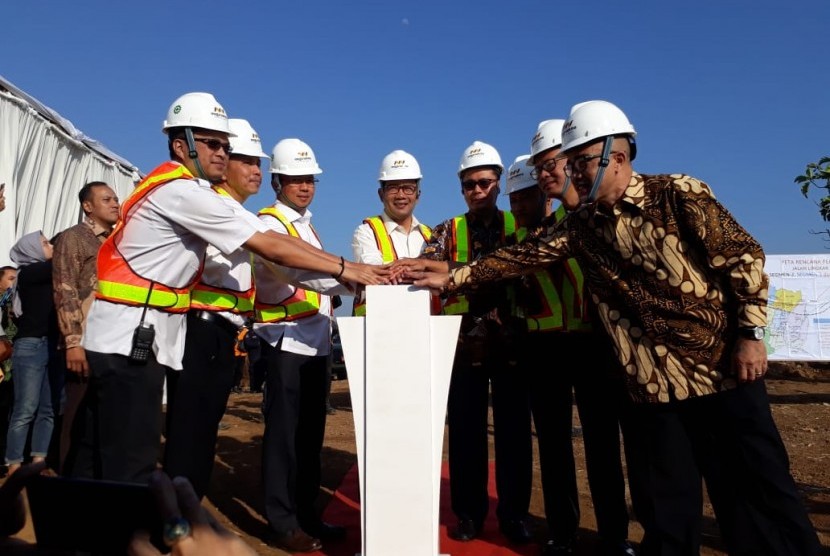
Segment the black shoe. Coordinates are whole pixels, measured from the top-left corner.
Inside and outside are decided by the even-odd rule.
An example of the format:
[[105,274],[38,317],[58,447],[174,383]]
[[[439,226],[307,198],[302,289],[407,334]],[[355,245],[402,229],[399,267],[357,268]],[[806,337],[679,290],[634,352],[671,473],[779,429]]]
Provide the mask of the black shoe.
[[480,531],[480,527],[477,527],[475,523],[472,519],[459,519],[456,526],[449,534],[450,537],[458,541],[465,542],[470,541],[477,537]]
[[266,541],[268,545],[278,548],[284,551],[293,553],[298,552],[314,552],[322,549],[322,544],[319,539],[311,537],[307,533],[300,529],[296,529],[280,533],[276,533]]
[[533,538],[533,536],[529,529],[528,525],[525,519],[519,519],[501,520],[499,528],[503,535],[511,542],[515,544],[528,544]]
[[635,550],[628,540],[624,540],[622,541],[601,541],[601,554],[604,556],[638,556]]
[[344,539],[346,536],[346,528],[342,526],[319,521],[320,522],[309,524],[303,524],[302,528],[311,535],[323,541],[335,541]]
[[542,546],[542,556],[570,556],[574,554],[573,542],[569,542],[561,543],[553,539],[548,539]]

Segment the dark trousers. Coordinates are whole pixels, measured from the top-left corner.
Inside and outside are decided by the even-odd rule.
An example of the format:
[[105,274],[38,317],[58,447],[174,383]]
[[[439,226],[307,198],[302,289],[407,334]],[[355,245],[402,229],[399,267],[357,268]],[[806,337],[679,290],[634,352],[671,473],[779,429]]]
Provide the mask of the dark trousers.
[[234,380],[236,358],[234,354],[235,337],[226,330],[214,324],[188,315],[183,367],[182,371],[172,371],[168,374],[167,425],[164,458],[164,469],[171,477],[184,476],[190,480],[199,498],[207,494],[214,463],[219,424],[225,412]]
[[80,420],[85,420],[77,425],[79,427],[90,426],[89,420],[86,417],[84,412],[78,413],[80,407],[86,393],[88,381],[71,372],[67,371],[64,387],[65,399],[63,414],[60,420],[59,470],[63,470],[68,453],[72,435],[72,430],[76,417]]
[[326,421],[326,356],[308,356],[282,351],[280,341],[275,348],[263,342],[263,356],[267,361],[263,407],[265,422],[262,452],[262,466],[266,517],[271,528],[279,534],[301,527],[313,527],[320,520],[315,505],[319,491],[321,476],[321,457]]
[[[574,393],[582,430],[588,479],[600,536],[611,543],[627,539],[629,519],[627,510],[624,475],[621,457],[619,414],[625,393],[609,343],[605,336],[590,332],[551,332],[527,334],[519,351],[523,364],[529,371],[531,404],[539,450],[544,504],[549,537],[560,543],[572,542],[578,529],[580,512],[572,434]],[[538,365],[540,360],[548,360],[548,364]]]
[[158,363],[152,353],[146,365],[131,364],[126,356],[87,351],[87,359],[90,366],[90,376],[86,393],[78,409],[78,414],[84,414],[90,421],[90,426],[83,426],[86,420],[76,418],[73,424],[71,443],[64,466],[65,476],[102,479],[146,484],[151,473],[156,469],[159,455],[162,424],[161,404],[166,367]]
[[497,516],[500,521],[525,518],[529,508],[532,479],[532,446],[526,376],[507,364],[503,349],[492,349],[488,356],[476,362],[462,342],[458,348],[452,372],[447,411],[451,506],[458,519],[471,519],[480,527],[488,513],[489,497],[487,488],[489,471],[488,436],[488,406],[492,395],[496,467]]
[[727,551],[732,556],[766,555],[783,556],[812,556],[821,553],[819,542],[789,471],[789,459],[771,414],[764,381],[755,381],[725,392],[663,404],[631,404],[625,441],[630,484],[634,510],[645,532],[640,551],[641,556],[698,555],[701,542],[702,476],[705,481]]

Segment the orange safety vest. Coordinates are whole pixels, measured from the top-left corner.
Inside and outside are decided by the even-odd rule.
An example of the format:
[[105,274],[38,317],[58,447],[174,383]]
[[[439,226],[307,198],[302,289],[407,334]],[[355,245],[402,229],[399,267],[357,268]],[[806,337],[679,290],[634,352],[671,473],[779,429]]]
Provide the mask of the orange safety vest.
[[[374,216],[363,219],[363,222],[369,225],[372,230],[375,237],[376,243],[381,252],[383,263],[390,263],[398,259],[394,245],[381,216]],[[365,304],[365,293],[354,297],[352,312],[353,316],[365,316],[366,311]],[[425,241],[429,241],[432,235],[431,229],[427,226],[423,224],[419,224],[418,229]],[[440,307],[440,301],[438,301],[439,305],[433,307],[433,313],[438,314]],[[431,300],[435,302],[437,298]]]
[[[231,288],[213,286],[200,281],[194,286],[191,295],[191,309],[211,311],[227,311],[246,316],[253,314],[254,309],[255,289],[252,272],[251,287],[245,291],[235,290]],[[219,186],[213,185],[212,189],[222,196],[231,197],[229,193]],[[253,269],[253,258],[251,254],[251,266]]]
[[140,203],[155,189],[177,179],[196,179],[185,166],[174,162],[166,162],[155,169],[138,184],[121,206],[121,216],[112,233],[104,242],[99,251],[97,263],[98,283],[96,297],[107,301],[134,306],[148,306],[165,312],[178,313],[186,312],[190,307],[190,290],[200,277],[204,264],[204,260],[188,285],[181,287],[173,287],[139,276],[131,267],[118,248],[118,243],[123,233],[123,229]]
[[[296,288],[293,294],[278,302],[274,303],[266,302],[257,297],[254,304],[254,309],[256,321],[261,323],[288,322],[315,315],[319,312],[321,297],[319,293],[300,288]],[[294,226],[282,213],[272,206],[261,209],[257,215],[269,215],[280,221],[291,236],[299,238],[299,234]],[[313,227],[310,228],[319,241],[319,237]]]
[[[452,235],[452,261],[465,263],[469,261],[470,241],[466,215],[461,215],[453,218]],[[443,308],[444,314],[452,315],[457,314],[466,314],[469,310],[469,301],[465,295],[452,295],[447,298]],[[515,219],[510,211],[499,211],[503,216],[502,244],[508,237],[514,235],[516,231]]]

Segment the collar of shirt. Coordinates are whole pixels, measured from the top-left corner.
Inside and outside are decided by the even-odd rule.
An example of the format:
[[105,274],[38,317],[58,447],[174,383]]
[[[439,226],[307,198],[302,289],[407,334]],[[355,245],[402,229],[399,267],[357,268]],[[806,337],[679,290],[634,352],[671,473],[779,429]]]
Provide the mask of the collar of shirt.
[[380,216],[388,232],[390,233],[397,230],[399,232],[405,235],[408,233],[419,232],[420,223],[413,213],[410,231],[408,232],[401,227],[398,223],[391,219],[384,210]]
[[93,233],[99,240],[103,242],[111,233],[111,228],[106,228],[100,225],[96,222],[90,218],[86,217],[85,216],[84,223],[87,227],[88,226]]
[[289,206],[277,200],[274,204],[274,207],[278,209],[291,223],[299,222],[305,224],[310,223],[312,215],[311,210],[307,208],[304,214],[301,214]]
[[613,216],[619,216],[624,210],[624,205],[638,209],[641,213],[645,206],[645,183],[643,178],[640,174],[633,172],[628,185],[620,198],[610,209],[596,203],[595,213],[606,217]]

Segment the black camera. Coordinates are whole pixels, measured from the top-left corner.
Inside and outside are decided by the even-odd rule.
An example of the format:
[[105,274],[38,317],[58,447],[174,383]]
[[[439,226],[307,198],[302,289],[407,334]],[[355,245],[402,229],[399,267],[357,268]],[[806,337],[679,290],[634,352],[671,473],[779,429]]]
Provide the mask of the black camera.
[[135,329],[132,341],[131,351],[128,358],[131,363],[138,364],[146,364],[149,359],[155,334],[154,326],[151,324],[142,324]]

